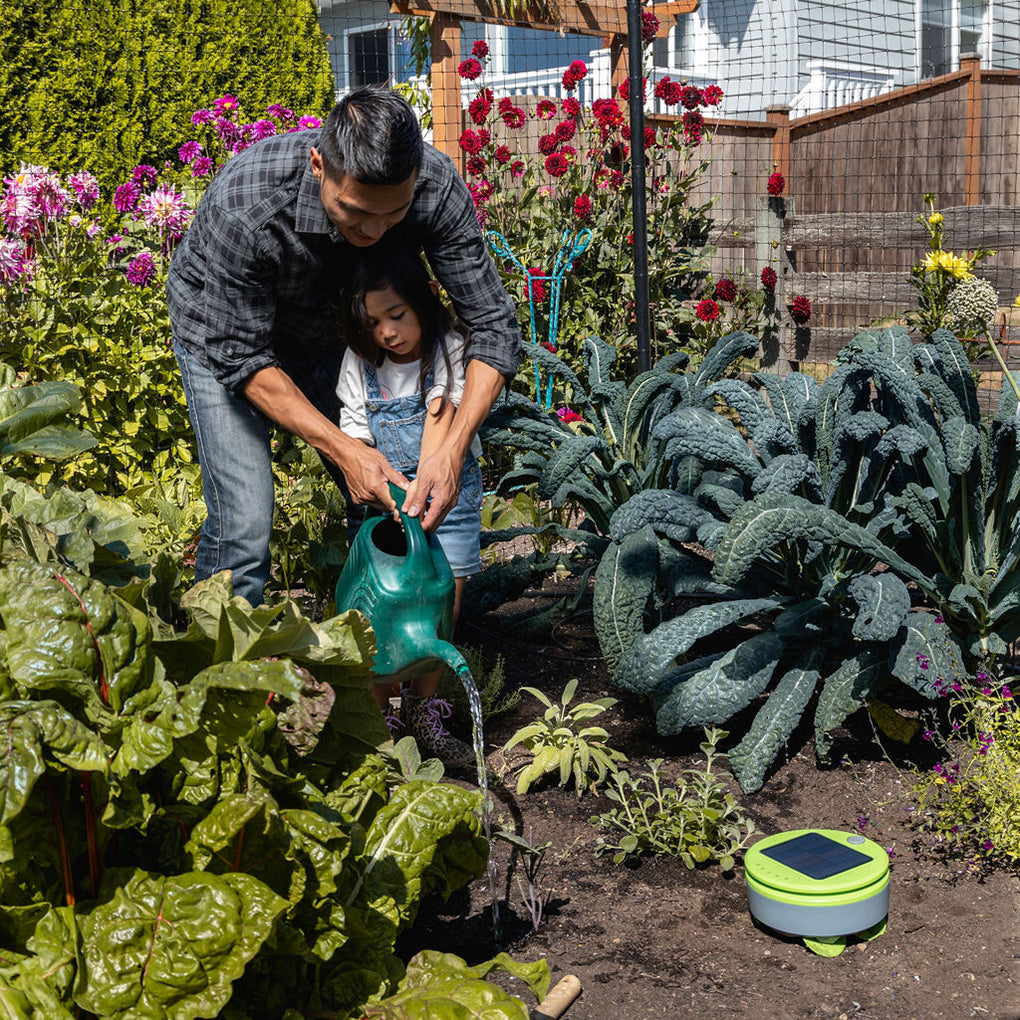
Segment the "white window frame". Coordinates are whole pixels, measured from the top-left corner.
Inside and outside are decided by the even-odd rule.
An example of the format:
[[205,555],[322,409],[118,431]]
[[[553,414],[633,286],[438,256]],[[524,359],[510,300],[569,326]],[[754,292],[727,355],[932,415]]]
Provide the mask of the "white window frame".
[[[961,56],[961,0],[947,0],[950,18],[949,32],[950,44],[947,70],[951,72],[959,69]],[[981,24],[981,39],[978,50],[983,66],[990,66],[993,55],[993,42],[994,10],[995,0],[985,0]],[[915,74],[918,81],[923,80],[927,75],[922,60],[923,17],[925,0],[915,0]]]
[[372,24],[364,24],[344,29],[342,55],[344,72],[343,77],[343,90],[347,91],[353,87],[352,82],[353,68],[351,64],[351,45],[352,37],[386,30],[387,58],[390,69],[390,78],[391,84],[396,81],[397,75],[396,61],[397,56],[395,35],[396,27],[392,21],[384,21]]

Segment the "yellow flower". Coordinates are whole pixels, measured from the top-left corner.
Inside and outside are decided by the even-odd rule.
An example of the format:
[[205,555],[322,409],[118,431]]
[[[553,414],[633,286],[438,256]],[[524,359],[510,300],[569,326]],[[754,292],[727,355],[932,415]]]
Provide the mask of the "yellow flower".
[[930,253],[922,260],[921,267],[925,273],[943,272],[958,279],[964,279],[970,276],[971,263],[967,258],[957,256],[950,252],[938,250]]
[[939,213],[935,213],[928,217],[928,223],[933,226],[937,226],[943,222],[943,215]]
[[1015,300],[1014,304],[1018,307],[1020,307],[1020,294],[1018,294]]

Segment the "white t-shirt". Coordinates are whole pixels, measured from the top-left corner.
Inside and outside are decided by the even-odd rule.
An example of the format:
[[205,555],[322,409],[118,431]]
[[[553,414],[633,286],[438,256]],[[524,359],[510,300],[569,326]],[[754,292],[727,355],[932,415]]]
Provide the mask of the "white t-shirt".
[[[375,445],[365,408],[366,399],[365,364],[352,350],[347,350],[343,358],[336,392],[341,402],[339,427],[346,435],[363,441],[368,445]],[[442,341],[449,356],[451,369],[449,391],[446,393],[447,375],[446,363],[439,349],[433,355],[433,384],[425,393],[425,407],[429,406],[434,399],[445,395],[455,406],[459,406],[463,393],[465,379],[465,342],[460,333],[450,330]],[[382,399],[393,399],[418,395],[419,391],[420,360],[398,364],[385,355],[383,363],[375,368]],[[476,457],[481,455],[481,443],[477,436],[472,441],[471,451]]]

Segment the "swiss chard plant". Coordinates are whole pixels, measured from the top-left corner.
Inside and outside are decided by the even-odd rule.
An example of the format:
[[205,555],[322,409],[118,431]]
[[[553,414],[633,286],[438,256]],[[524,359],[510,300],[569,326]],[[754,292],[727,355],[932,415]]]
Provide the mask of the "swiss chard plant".
[[[478,793],[425,779],[399,782],[385,725],[368,692],[374,643],[368,624],[356,613],[312,624],[289,601],[251,609],[220,575],[194,589],[184,604],[190,623],[182,634],[155,616],[145,596],[152,582],[137,576],[116,589],[68,564],[56,535],[5,510],[0,571],[0,711],[7,733],[7,752],[0,763],[0,987],[11,1016],[69,1020],[83,1011],[108,1018],[304,1016],[403,1016],[419,1008],[449,1018],[486,1006],[493,1016],[526,1020],[526,1006],[483,980],[493,965],[508,968],[540,995],[549,981],[545,963],[518,965],[504,956],[476,968],[445,954],[423,953],[405,968],[394,951],[394,940],[430,890],[447,894],[483,871],[488,849],[480,830]],[[64,539],[64,548],[87,550],[90,541]]]
[[[900,329],[864,334],[843,355],[835,372],[821,386],[796,373],[783,379],[758,375],[754,386],[735,380],[720,381],[712,390],[725,404],[726,415],[700,407],[680,407],[655,425],[678,477],[673,489],[643,493],[614,516],[612,540],[596,573],[596,624],[617,685],[651,697],[661,733],[674,733],[687,726],[724,723],[769,693],[746,733],[730,754],[731,768],[745,790],[759,789],[769,765],[813,702],[817,749],[824,758],[831,747],[833,730],[851,713],[890,684],[902,683],[931,698],[938,680],[963,676],[962,650],[942,618],[914,604],[910,587],[940,605],[934,579],[899,550],[913,532],[908,503],[920,477],[950,477],[946,464],[957,424],[939,417],[930,391],[948,400],[957,381],[933,347],[918,349]],[[697,591],[716,598],[676,615],[671,598]],[[915,359],[927,359],[935,366],[926,392]]]

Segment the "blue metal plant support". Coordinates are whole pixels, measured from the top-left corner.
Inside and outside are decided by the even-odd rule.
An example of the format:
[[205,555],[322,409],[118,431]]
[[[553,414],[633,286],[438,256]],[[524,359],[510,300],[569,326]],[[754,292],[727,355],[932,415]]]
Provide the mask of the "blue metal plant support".
[[[591,231],[586,227],[574,234],[564,230],[552,272],[547,274],[531,273],[519,260],[504,237],[496,231],[488,231],[486,238],[494,254],[498,258],[510,261],[523,275],[526,282],[529,305],[531,343],[539,344],[535,310],[535,284],[549,282],[548,342],[555,351],[557,345],[558,323],[560,308],[562,280],[571,269],[573,261],[584,252],[591,240]],[[535,362],[536,402],[543,404],[539,365]],[[551,409],[553,382],[551,376],[547,382],[544,406],[546,410]]]

